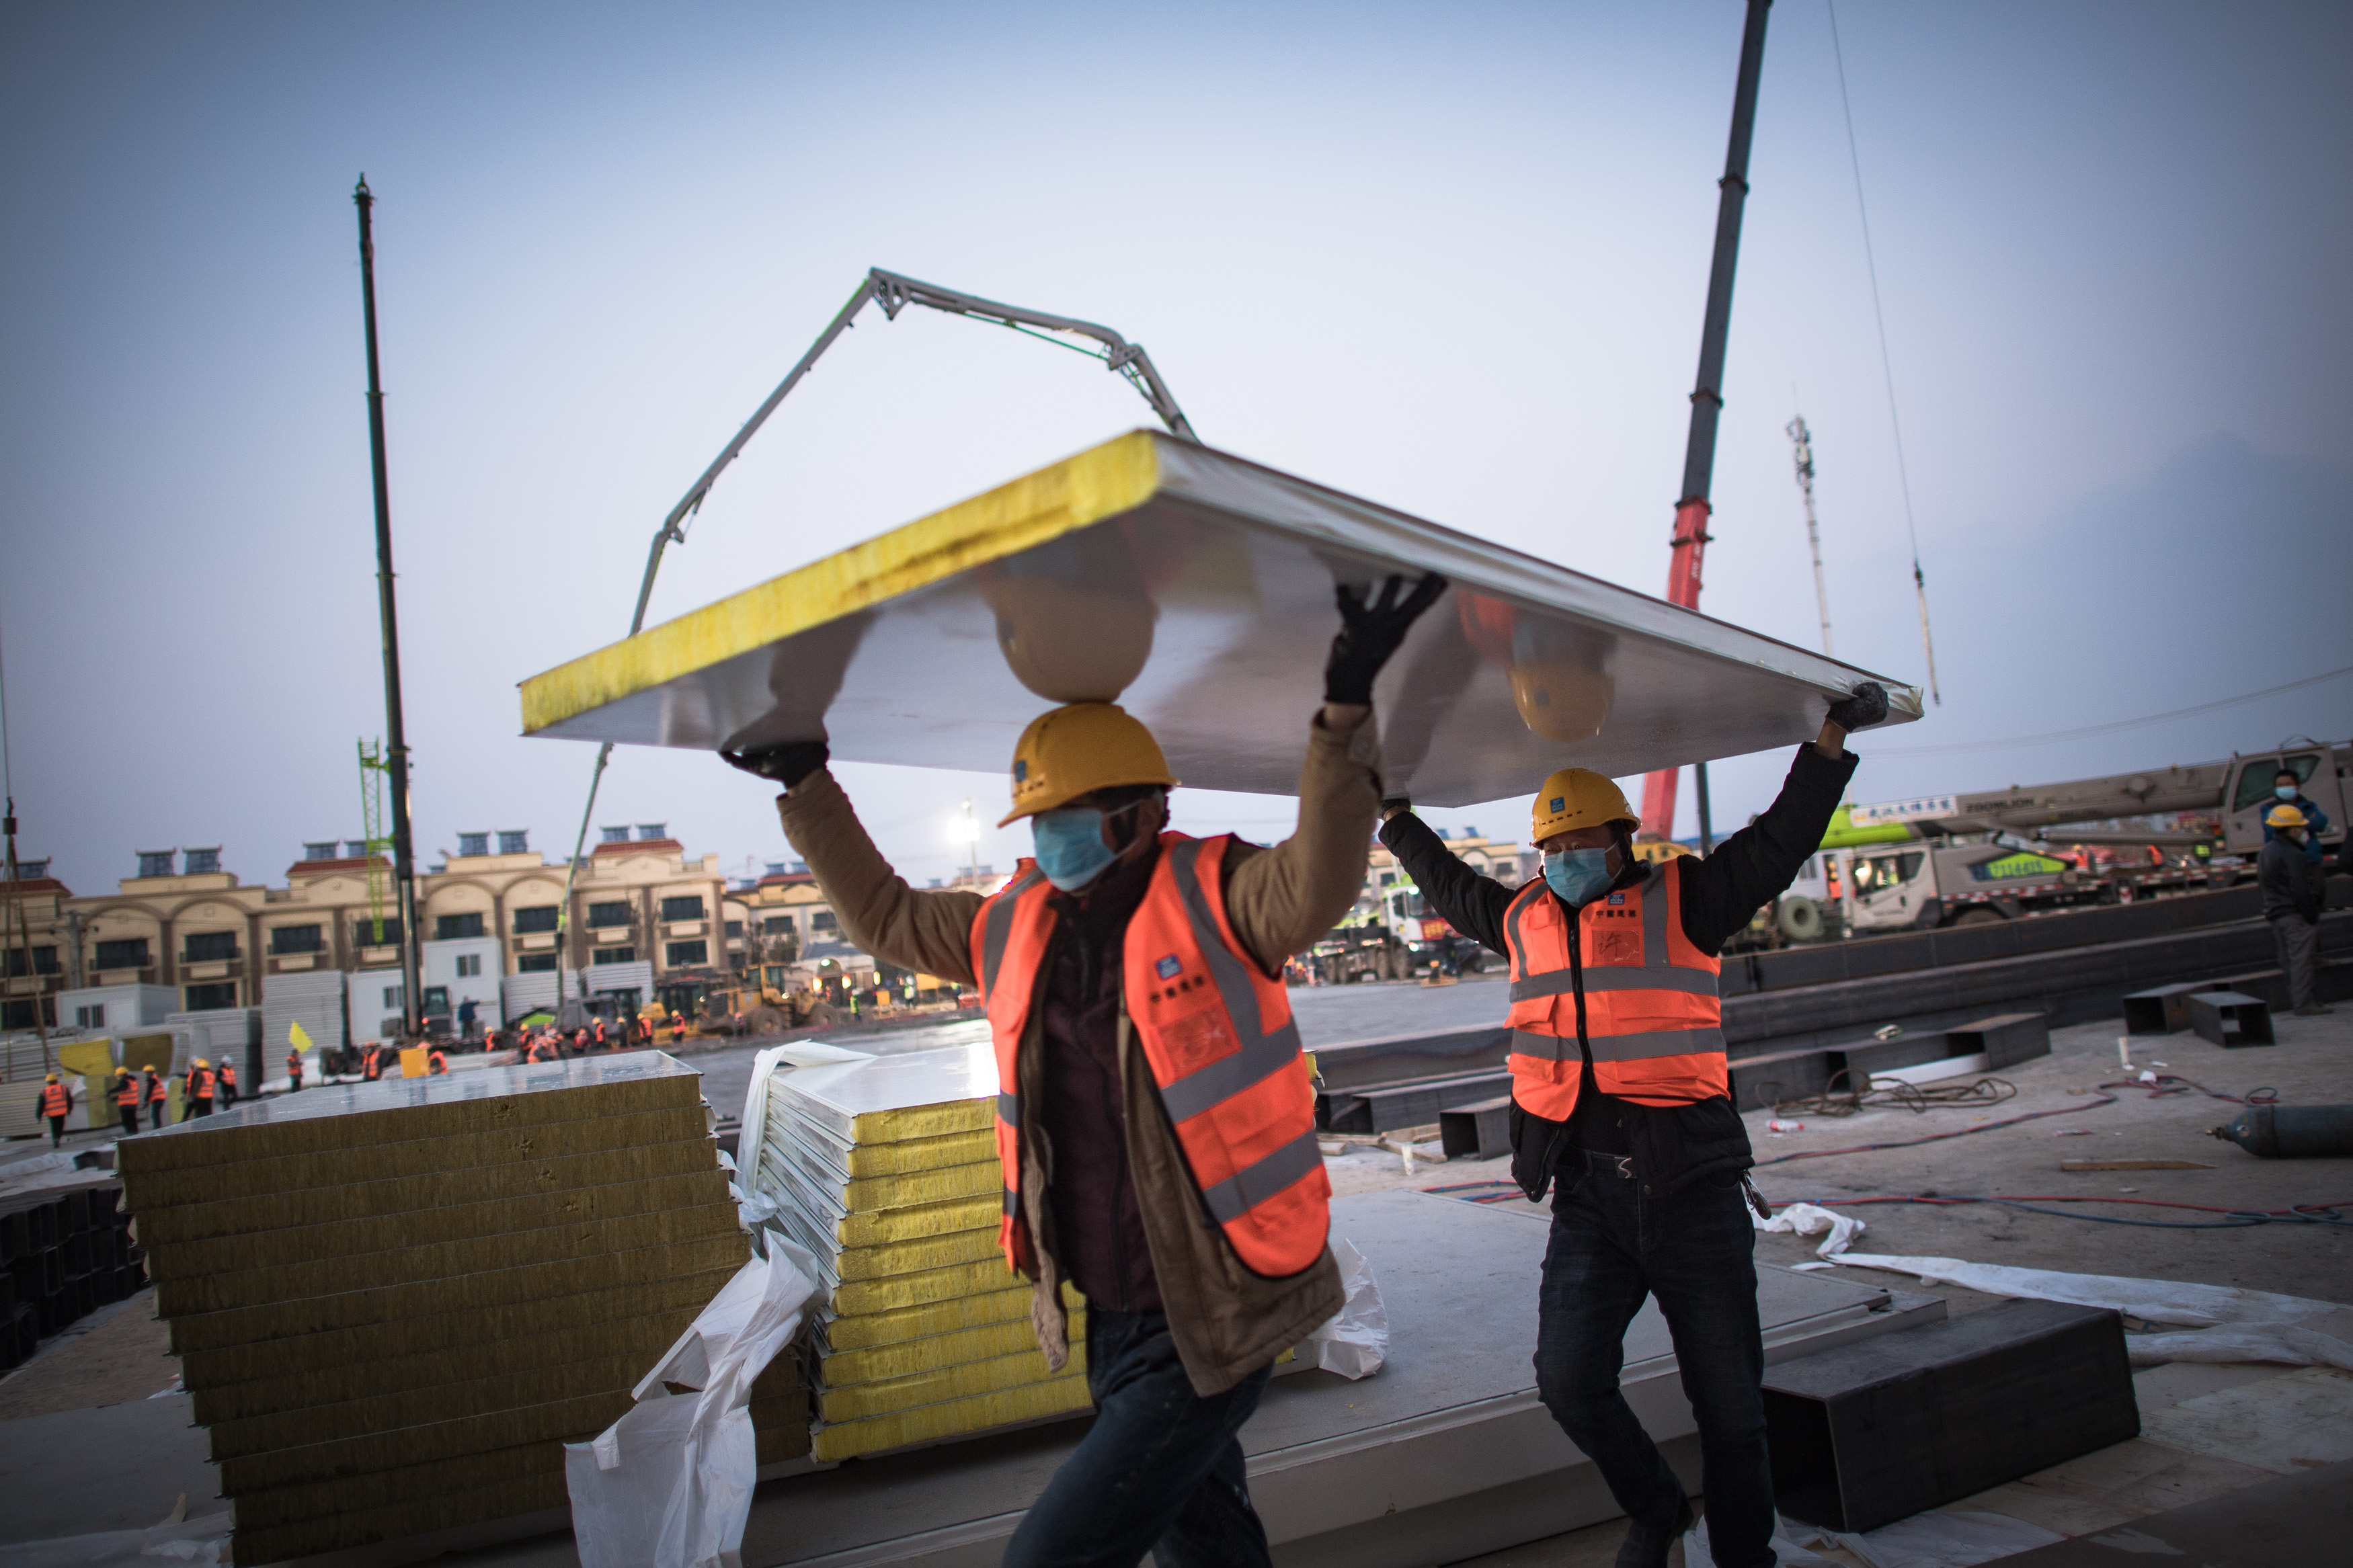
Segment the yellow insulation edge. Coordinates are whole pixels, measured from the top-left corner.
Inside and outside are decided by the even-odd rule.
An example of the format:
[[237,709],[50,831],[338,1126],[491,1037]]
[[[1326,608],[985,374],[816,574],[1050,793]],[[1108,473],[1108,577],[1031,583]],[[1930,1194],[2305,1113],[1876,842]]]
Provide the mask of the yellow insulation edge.
[[523,681],[521,689],[523,731],[527,734],[955,575],[971,567],[1010,555],[1142,505],[1157,489],[1159,479],[1154,433],[1137,430]]
[[812,1430],[813,1454],[818,1460],[834,1461],[923,1442],[980,1432],[1011,1424],[1085,1410],[1091,1406],[1091,1395],[1083,1371],[1074,1371],[1042,1382]]

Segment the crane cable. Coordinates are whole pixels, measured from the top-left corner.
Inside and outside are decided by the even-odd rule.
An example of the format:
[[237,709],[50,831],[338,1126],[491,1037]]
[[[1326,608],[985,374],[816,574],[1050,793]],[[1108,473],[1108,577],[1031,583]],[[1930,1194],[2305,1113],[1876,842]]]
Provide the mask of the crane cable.
[[1933,701],[1941,707],[1925,584],[1889,350],[1854,128],[1835,12],[1835,0],[1826,0],[1844,120],[1856,192],[1902,495],[1905,515],[1930,691]]

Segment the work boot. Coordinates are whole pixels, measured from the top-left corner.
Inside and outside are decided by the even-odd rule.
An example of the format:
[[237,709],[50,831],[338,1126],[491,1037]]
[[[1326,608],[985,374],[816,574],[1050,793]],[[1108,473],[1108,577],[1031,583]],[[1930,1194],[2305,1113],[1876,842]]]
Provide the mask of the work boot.
[[2293,1009],[2295,1016],[2314,1016],[2332,1014],[2334,1010],[2332,1006],[2327,1005],[2313,1003]]
[[1669,1568],[1671,1553],[1692,1525],[1694,1517],[1687,1500],[1677,1500],[1677,1513],[1671,1522],[1648,1522],[1639,1520],[1630,1520],[1629,1532],[1615,1560],[1615,1568]]

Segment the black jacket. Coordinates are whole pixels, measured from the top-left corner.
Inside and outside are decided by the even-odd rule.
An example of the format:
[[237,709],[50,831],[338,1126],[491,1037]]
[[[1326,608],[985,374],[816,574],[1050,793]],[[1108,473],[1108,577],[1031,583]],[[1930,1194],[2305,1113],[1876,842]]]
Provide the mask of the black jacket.
[[2313,925],[2319,922],[2323,901],[2319,868],[2306,858],[2305,847],[2278,837],[2263,845],[2256,859],[2263,917],[2268,921],[2295,916]]
[[[1684,935],[1695,947],[1712,954],[1792,881],[1808,857],[1815,854],[1859,760],[1851,752],[1833,763],[1810,744],[1799,748],[1779,795],[1766,812],[1704,857],[1677,857],[1667,873],[1679,876]],[[1660,1109],[1601,1095],[1594,1084],[1586,1034],[1584,994],[1572,945],[1572,967],[1579,1042],[1587,1060],[1578,1113],[1610,1117],[1631,1157],[1633,1173],[1646,1195],[1664,1195],[1708,1174],[1746,1170],[1754,1162],[1745,1126],[1727,1098]],[[1379,836],[1438,913],[1458,931],[1508,957],[1503,918],[1517,890],[1473,870],[1458,859],[1429,826],[1409,812],[1385,823]],[[1524,1112],[1514,1101],[1512,1110],[1514,1179],[1534,1201],[1541,1198],[1567,1155],[1575,1156],[1569,1125]],[[1639,862],[1620,876],[1614,888],[1635,887],[1655,873]],[[1564,1169],[1566,1191],[1582,1172],[1581,1158],[1571,1158]]]

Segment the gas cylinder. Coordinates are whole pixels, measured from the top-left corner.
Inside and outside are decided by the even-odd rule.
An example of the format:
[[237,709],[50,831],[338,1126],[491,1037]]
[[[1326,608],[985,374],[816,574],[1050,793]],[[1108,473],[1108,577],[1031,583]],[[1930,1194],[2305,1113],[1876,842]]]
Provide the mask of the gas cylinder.
[[2282,1106],[2266,1105],[2248,1108],[2226,1125],[2211,1129],[2209,1135],[2236,1143],[2255,1155],[2265,1157],[2353,1157],[2353,1105]]

